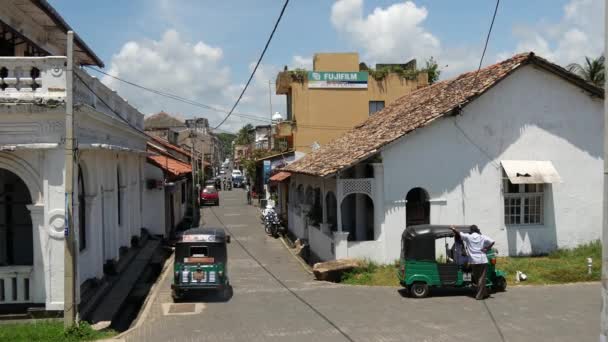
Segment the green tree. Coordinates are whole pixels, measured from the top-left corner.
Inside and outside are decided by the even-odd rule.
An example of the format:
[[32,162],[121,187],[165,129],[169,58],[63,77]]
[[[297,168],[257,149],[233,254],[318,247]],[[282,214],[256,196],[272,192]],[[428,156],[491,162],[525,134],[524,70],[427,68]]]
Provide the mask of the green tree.
[[600,57],[594,59],[594,58],[585,57],[585,63],[581,65],[577,63],[572,63],[567,66],[567,70],[576,74],[587,81],[599,87],[604,87],[605,77],[605,58],[602,54]]
[[253,138],[250,132],[254,127],[250,124],[245,124],[237,133],[237,135],[235,139],[235,144],[238,145],[247,145],[252,143],[253,142]]
[[233,141],[235,140],[236,136],[235,134],[227,133],[220,133],[216,135],[219,139],[222,145],[222,149],[225,156],[228,156],[232,154],[231,148],[232,142]]
[[432,84],[438,81],[441,71],[439,68],[438,64],[434,57],[431,57],[425,61],[425,67],[419,70],[422,72],[426,72],[428,76],[429,85],[430,84]]

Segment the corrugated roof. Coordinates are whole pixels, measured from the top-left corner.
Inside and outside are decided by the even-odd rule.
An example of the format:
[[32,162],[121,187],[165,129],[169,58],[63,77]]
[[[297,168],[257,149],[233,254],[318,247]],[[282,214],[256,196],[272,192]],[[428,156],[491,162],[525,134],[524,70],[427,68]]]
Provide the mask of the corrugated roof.
[[172,144],[165,140],[155,136],[148,134],[149,137],[155,142],[163,146],[164,147],[180,153],[189,158],[191,158],[191,154],[187,151],[178,146]]
[[531,63],[557,75],[587,91],[591,94],[603,98],[604,91],[557,65],[537,56],[530,52],[516,55],[506,60],[484,68],[477,72],[467,72],[453,79],[440,82],[417,90],[400,98],[372,116],[366,121],[334,140],[284,168],[286,171],[324,177],[332,175],[378,153],[381,148],[399,138],[444,116],[457,114],[462,108],[520,67]]

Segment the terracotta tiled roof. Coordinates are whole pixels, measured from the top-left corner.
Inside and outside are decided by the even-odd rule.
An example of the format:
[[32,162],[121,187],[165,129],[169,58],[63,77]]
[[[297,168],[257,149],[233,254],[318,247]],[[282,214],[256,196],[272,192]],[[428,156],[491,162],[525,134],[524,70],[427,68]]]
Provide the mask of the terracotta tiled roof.
[[291,176],[291,173],[282,171],[277,173],[268,179],[272,182],[281,182],[285,180]]
[[147,156],[147,161],[152,164],[162,169],[166,172],[175,177],[187,175],[191,173],[192,169],[190,165],[182,162],[176,159],[162,155]]
[[465,73],[453,79],[440,82],[417,90],[400,98],[372,116],[367,120],[326,145],[282,169],[294,173],[300,173],[323,177],[332,175],[378,153],[382,147],[419,128],[423,127],[444,116],[457,114],[461,109],[521,66],[532,63],[541,68],[553,73],[599,97],[603,97],[603,90],[585,81],[561,67],[531,53],[517,54],[509,59],[476,71]]
[[171,115],[163,111],[152,115],[145,118],[144,123],[145,129],[154,129],[177,128],[187,128],[184,121]]

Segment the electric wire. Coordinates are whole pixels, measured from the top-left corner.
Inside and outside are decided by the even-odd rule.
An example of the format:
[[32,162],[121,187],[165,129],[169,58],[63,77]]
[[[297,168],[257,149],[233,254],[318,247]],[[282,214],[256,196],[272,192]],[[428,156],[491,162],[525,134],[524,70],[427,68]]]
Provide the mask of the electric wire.
[[489,42],[491,35],[491,34],[496,17],[498,10],[500,2],[500,0],[497,0],[496,3],[492,18],[488,32],[486,36],[484,47],[482,53],[477,71],[471,87],[472,89],[475,86],[477,81],[478,75],[482,66],[483,62]]
[[355,342],[352,338],[332,321],[311,304],[299,295],[288,286],[273,273],[261,262],[256,258],[230,230],[227,226],[214,211],[211,207],[210,211],[231,237],[231,239],[237,243],[245,252],[249,257],[253,260],[269,275],[280,285],[288,291],[292,295],[301,302],[308,307],[315,313],[335,329],[345,338],[351,342]]
[[226,116],[215,128],[221,127],[232,114],[240,102],[242,98],[253,78],[266,52],[271,41],[282,18],[286,8],[290,0],[286,0],[283,6],[279,16],[270,35],[260,56],[248,80],[236,101],[230,111]]
[[[188,104],[193,106],[202,108],[217,112],[228,114],[229,111],[203,103],[190,99],[174,94],[144,86],[140,84],[118,77],[91,66],[85,66],[91,70],[100,73],[116,80],[140,89],[149,92],[165,97],[172,99],[176,101]],[[266,119],[252,114],[234,113],[231,115],[247,118],[264,122],[270,121],[270,119]]]

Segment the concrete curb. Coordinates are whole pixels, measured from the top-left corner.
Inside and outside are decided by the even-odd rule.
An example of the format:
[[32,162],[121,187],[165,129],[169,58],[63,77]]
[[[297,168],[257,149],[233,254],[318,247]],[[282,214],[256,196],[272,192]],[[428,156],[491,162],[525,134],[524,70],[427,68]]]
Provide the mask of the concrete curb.
[[139,328],[146,319],[151,309],[155,299],[160,291],[165,280],[170,273],[171,267],[169,267],[173,265],[174,256],[174,252],[165,262],[161,275],[153,286],[149,294],[146,298],[143,305],[143,309],[140,313],[135,320],[135,324],[133,325],[127,330],[112,338],[113,341],[119,340],[124,340],[124,337],[135,330]]
[[306,272],[312,275],[313,273],[312,268],[304,261],[292,251],[292,250],[287,244],[284,237],[280,237],[281,242],[288,251],[299,263]]

